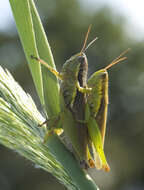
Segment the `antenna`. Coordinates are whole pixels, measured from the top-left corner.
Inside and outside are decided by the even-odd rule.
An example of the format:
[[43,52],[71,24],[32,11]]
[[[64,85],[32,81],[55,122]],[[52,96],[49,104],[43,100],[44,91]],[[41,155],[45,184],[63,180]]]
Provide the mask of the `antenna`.
[[80,52],[80,55],[83,51],[84,52],[95,42],[98,38],[97,37],[92,40],[86,47],[86,45],[88,38],[89,32],[90,34],[91,26],[93,25],[89,25],[88,30],[86,34],[83,46]]
[[84,53],[98,38],[99,37],[95,37],[86,47],[83,51]]
[[111,67],[118,63],[127,59],[127,57],[121,57],[128,52],[129,50],[130,52],[130,48],[129,48],[123,52],[116,58],[107,66],[103,69],[107,70]]
[[89,33],[91,29],[91,26],[93,25],[89,25],[88,30],[86,34],[83,46],[80,52],[81,54],[85,49],[88,38]]

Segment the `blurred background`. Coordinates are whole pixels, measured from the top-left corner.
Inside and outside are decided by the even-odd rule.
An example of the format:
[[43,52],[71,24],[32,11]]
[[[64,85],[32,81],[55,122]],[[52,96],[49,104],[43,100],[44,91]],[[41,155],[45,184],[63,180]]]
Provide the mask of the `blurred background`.
[[[123,51],[130,47],[131,51],[127,55],[128,59],[125,62],[115,66],[109,70],[109,108],[106,138],[105,143],[105,151],[111,170],[108,174],[102,171],[90,170],[92,176],[101,190],[143,190],[144,188],[144,95],[144,63],[143,59],[144,55],[144,14],[143,10],[144,4],[143,0],[123,0],[119,1],[109,0],[110,1],[102,0],[101,1],[95,0],[42,0],[40,1],[36,0],[35,2],[42,20],[54,57],[57,68],[59,72],[63,64],[70,56],[80,51],[89,25],[92,24],[92,29],[89,38],[90,42],[96,35],[99,39],[87,50],[87,55],[89,63],[89,75],[97,70],[106,66]],[[44,171],[37,169],[34,164],[23,158],[16,153],[0,145],[0,190],[29,190],[33,189],[38,190],[57,190],[65,190],[66,188],[62,185],[52,176]],[[1,0],[0,9],[0,65],[9,70],[20,84],[33,98],[39,107],[39,102],[26,61],[25,57],[17,32],[8,0]]]

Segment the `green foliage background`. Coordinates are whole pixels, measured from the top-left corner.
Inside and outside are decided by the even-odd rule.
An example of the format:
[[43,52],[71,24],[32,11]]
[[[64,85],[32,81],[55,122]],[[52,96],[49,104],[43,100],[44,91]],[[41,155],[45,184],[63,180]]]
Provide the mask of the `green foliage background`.
[[[94,12],[88,10],[84,10],[77,0],[68,1],[64,0],[59,1],[55,0],[42,0],[36,2],[40,14],[51,46],[55,61],[58,70],[60,70],[64,62],[72,55],[76,53],[81,49],[86,31],[89,25],[92,24],[92,30],[88,40],[92,40],[95,36],[100,37],[93,46],[87,50],[87,55],[89,62],[89,75],[95,71],[105,66],[109,63],[124,50],[130,47],[131,49],[127,56],[128,58],[126,62],[116,66],[109,71],[109,94],[110,98],[109,109],[109,113],[105,146],[105,151],[111,166],[111,173],[106,173],[102,172],[92,171],[97,184],[102,189],[113,190],[115,189],[120,190],[130,186],[142,185],[144,173],[143,166],[144,154],[143,145],[144,131],[143,127],[144,119],[144,82],[144,66],[143,61],[144,41],[137,41],[135,35],[132,39],[125,30],[126,18],[125,18],[113,12],[110,8],[104,7]],[[20,157],[15,153],[1,146],[0,149],[0,186],[4,190],[13,190],[48,189],[64,189],[66,188],[59,184],[54,178],[43,171],[34,168],[32,164],[26,160]],[[24,89],[32,95],[40,109],[42,109],[39,102],[26,62],[24,54],[17,34],[13,35],[9,35],[13,30],[6,33],[0,33],[0,65],[10,70],[18,82],[22,85]]]

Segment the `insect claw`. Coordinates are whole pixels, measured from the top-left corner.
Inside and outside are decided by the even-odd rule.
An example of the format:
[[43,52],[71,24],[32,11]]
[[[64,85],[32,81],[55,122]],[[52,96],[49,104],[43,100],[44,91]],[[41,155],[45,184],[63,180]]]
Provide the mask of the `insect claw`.
[[43,126],[43,122],[42,124],[38,124],[38,127],[42,127]]
[[84,169],[88,169],[89,167],[87,163],[86,164],[85,160],[81,160],[83,161],[80,161],[80,166]]
[[35,60],[39,61],[39,60],[36,56],[32,55],[31,56],[30,55],[31,59],[35,59]]
[[86,88],[86,92],[89,93],[92,91],[92,88]]
[[42,127],[43,125],[47,124],[49,120],[44,121],[43,123],[39,124],[38,123],[38,127]]
[[110,168],[108,164],[104,165],[103,165],[102,169],[107,172],[111,171],[110,170]]
[[88,161],[91,168],[95,168],[95,164],[93,160],[91,159],[88,160]]

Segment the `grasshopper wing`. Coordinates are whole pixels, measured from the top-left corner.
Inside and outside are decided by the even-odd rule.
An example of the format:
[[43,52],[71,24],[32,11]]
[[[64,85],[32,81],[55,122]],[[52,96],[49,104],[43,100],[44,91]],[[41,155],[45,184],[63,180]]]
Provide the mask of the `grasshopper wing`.
[[103,148],[103,146],[101,134],[98,126],[95,119],[92,117],[90,117],[87,123],[88,131],[92,142],[94,146],[96,151],[96,156],[98,156],[94,159],[96,159],[96,165],[97,169],[104,169],[105,171],[109,171],[110,169],[108,164],[107,163]]

